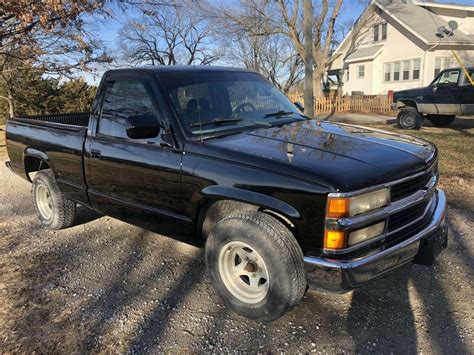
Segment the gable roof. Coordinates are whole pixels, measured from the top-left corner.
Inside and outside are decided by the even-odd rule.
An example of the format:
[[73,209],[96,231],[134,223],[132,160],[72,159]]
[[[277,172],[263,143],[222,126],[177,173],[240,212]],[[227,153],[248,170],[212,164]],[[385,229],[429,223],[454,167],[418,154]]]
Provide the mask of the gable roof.
[[[373,3],[390,16],[396,20],[403,26],[424,42],[428,44],[444,43],[457,44],[472,44],[473,36],[466,34],[459,30],[454,31],[454,35],[450,37],[439,38],[435,36],[440,26],[448,27],[448,22],[433,12],[429,10],[429,6],[423,7],[417,2],[413,2],[410,0],[403,1],[399,0],[378,0]],[[460,7],[463,5],[454,5]],[[471,6],[465,6],[467,9]],[[446,7],[450,6],[448,3]]]
[[367,60],[372,59],[378,55],[381,51],[383,47],[383,45],[376,45],[376,46],[361,48],[356,51],[355,51],[345,58],[345,62],[367,59]]
[[[443,26],[447,27],[447,22],[439,16],[427,9],[431,7],[438,7],[440,4],[429,2],[422,0],[422,2],[415,0],[372,0],[368,7],[364,11],[356,21],[351,29],[335,50],[329,62],[331,62],[342,54],[340,50],[344,45],[360,28],[364,26],[364,18],[369,18],[369,13],[378,8],[399,23],[428,46],[440,43],[456,45],[461,44],[474,46],[474,34],[466,34],[457,29],[453,37],[440,39],[435,35],[439,27]],[[474,7],[468,5],[446,4],[442,4],[443,8],[461,9],[469,12],[473,11]]]

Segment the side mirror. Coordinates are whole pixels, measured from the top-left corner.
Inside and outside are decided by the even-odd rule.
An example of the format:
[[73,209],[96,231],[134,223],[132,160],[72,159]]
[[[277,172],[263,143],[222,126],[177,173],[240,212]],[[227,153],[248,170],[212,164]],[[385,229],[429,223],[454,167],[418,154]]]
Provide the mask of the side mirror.
[[294,105],[302,112],[304,112],[304,107],[302,103],[300,102],[294,102]]
[[160,131],[160,127],[157,119],[154,115],[150,114],[144,114],[146,115],[131,116],[126,119],[129,125],[126,131],[129,138],[134,139],[147,139],[154,138],[158,136]]

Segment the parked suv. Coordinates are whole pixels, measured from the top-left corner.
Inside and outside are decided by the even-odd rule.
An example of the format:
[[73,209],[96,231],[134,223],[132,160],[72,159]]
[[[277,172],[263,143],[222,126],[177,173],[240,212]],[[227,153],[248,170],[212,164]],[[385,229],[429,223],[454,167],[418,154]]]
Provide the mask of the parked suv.
[[[425,117],[434,125],[440,127],[444,127],[453,122],[456,116],[463,116],[474,115],[474,87],[469,80],[461,68],[451,68],[443,71],[438,75],[428,87],[406,90],[395,92],[393,97],[394,107],[398,109],[399,113],[397,117],[397,122],[400,127],[406,129],[421,129]],[[471,67],[467,69],[471,77],[474,78],[474,68]]]

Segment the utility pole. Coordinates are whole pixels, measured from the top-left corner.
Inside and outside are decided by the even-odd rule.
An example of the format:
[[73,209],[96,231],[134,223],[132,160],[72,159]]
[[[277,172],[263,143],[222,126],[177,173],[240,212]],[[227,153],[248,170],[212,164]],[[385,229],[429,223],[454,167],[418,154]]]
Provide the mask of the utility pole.
[[313,81],[313,71],[314,67],[313,52],[313,11],[312,0],[303,0],[303,30],[305,41],[304,43],[305,47],[305,54],[304,58],[305,68],[304,97],[305,116],[306,115],[313,118],[314,114],[314,104]]

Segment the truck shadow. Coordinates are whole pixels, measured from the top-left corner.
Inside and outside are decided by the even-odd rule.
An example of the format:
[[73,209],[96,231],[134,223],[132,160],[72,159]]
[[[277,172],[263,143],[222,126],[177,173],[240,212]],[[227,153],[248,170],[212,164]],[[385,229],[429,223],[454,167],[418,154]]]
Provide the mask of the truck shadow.
[[86,207],[87,206],[78,205],[77,209],[77,213],[73,226],[76,226],[88,223],[100,218],[104,216],[103,215],[93,210]]
[[456,312],[454,308],[452,287],[456,287],[456,280],[440,282],[443,269],[456,266],[450,264],[463,263],[462,270],[466,277],[470,277],[474,260],[456,228],[450,223],[450,237],[448,249],[436,260],[434,266],[426,266],[410,264],[392,274],[371,283],[353,292],[347,323],[348,330],[355,343],[355,353],[384,352],[415,354],[420,352],[420,343],[424,341],[424,349],[429,343],[429,348],[432,353],[449,354],[460,353],[469,353],[468,347],[464,344],[460,325],[453,316]]

